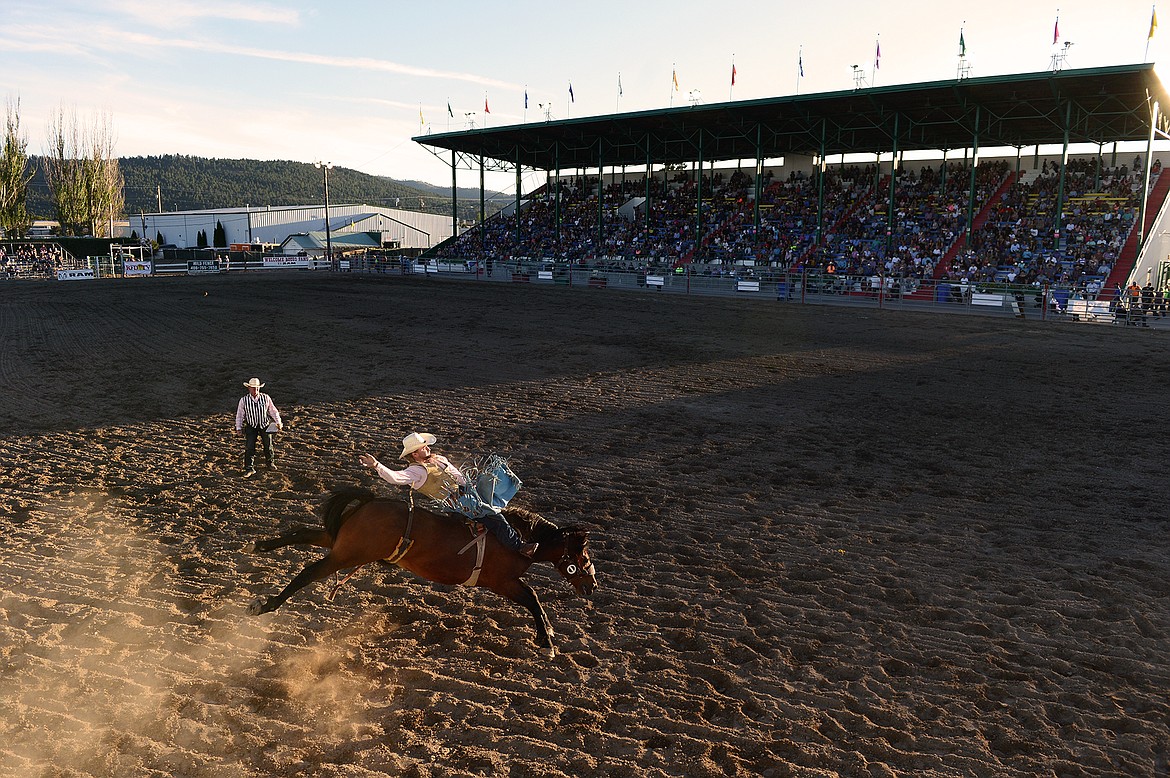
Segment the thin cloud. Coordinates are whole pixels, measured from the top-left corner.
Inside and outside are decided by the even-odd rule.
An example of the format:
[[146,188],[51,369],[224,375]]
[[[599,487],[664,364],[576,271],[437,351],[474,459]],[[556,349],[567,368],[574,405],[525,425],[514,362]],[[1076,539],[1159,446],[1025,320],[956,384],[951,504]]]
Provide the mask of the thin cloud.
[[[344,69],[401,74],[417,77],[461,81],[478,85],[513,90],[522,89],[519,85],[471,74],[425,68],[377,58],[322,55],[298,51],[263,49],[229,44],[206,40],[161,38],[141,33],[119,31],[117,43],[120,48],[129,45],[136,45],[169,48],[180,48],[185,50]],[[91,37],[94,46],[102,46],[103,36],[96,35]]]
[[107,3],[106,10],[119,12],[134,19],[137,23],[170,28],[181,27],[202,19],[219,19],[242,22],[249,22],[268,25],[275,24],[300,26],[301,20],[299,11],[262,3],[250,3],[203,0],[196,2],[189,0],[171,0],[162,7],[154,0],[115,0]]

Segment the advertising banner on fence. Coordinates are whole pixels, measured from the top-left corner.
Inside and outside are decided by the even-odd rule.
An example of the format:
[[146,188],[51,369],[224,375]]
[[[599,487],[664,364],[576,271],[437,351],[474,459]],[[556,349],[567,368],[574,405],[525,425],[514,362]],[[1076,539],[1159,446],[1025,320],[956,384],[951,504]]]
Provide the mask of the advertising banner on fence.
[[134,261],[126,260],[123,264],[123,274],[125,277],[142,276],[150,276],[152,273],[152,261]]
[[308,265],[308,257],[304,256],[286,255],[277,255],[269,256],[267,255],[263,257],[263,268],[306,268]]
[[57,271],[57,280],[62,281],[96,279],[96,274],[92,268],[86,268],[82,269],[63,269]]
[[189,275],[201,274],[218,273],[220,269],[217,260],[188,260],[187,265],[187,271]]

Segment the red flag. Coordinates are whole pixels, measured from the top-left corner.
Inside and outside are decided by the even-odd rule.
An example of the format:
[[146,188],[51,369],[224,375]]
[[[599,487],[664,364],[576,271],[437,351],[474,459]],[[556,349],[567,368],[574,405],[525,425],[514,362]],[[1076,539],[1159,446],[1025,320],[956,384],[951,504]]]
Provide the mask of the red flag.
[[484,110],[485,114],[490,113],[490,110],[488,104],[488,100],[486,96],[485,95],[485,99]]
[[1054,34],[1053,43],[1054,45],[1058,42],[1059,38],[1059,17],[1057,17],[1054,26]]
[[731,85],[734,86],[736,78],[736,68],[733,62],[731,73]]

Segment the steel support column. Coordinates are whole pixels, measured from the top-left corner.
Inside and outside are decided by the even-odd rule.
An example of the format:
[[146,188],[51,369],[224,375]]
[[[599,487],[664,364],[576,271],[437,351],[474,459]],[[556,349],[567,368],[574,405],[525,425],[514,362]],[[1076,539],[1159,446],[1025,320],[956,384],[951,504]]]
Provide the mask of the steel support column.
[[1055,220],[1053,230],[1054,242],[1053,249],[1059,250],[1060,239],[1062,231],[1065,181],[1070,139],[1071,111],[1072,104],[1070,100],[1066,104],[1066,111],[1063,142],[1057,199],[1055,205]]
[[892,249],[895,214],[896,181],[897,177],[898,151],[899,121],[900,114],[894,113],[894,125],[889,193],[889,199],[887,219],[886,242],[886,260],[889,261]]
[[1146,216],[1151,176],[1151,168],[1152,146],[1154,140],[1160,112],[1160,105],[1158,101],[1153,101],[1150,119],[1150,130],[1147,141],[1146,155],[1144,163],[1143,192],[1139,209],[1137,243],[1137,255],[1139,258],[1146,241],[1145,226]]
[[981,118],[981,106],[976,106],[975,125],[973,134],[971,168],[970,166],[968,200],[966,234],[966,245],[970,247],[975,212],[976,194],[976,172],[978,161],[979,139],[979,126]]
[[702,224],[702,176],[703,154],[703,131],[699,129],[698,158],[696,168],[696,235],[695,248],[692,254],[692,262],[696,258],[701,249],[703,235]]

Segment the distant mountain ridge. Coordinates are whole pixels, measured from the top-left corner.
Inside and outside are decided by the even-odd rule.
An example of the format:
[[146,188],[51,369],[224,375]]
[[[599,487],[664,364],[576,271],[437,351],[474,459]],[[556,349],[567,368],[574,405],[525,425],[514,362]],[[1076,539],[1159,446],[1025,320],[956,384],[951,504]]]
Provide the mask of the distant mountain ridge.
[[[323,202],[323,173],[312,164],[299,162],[209,158],[180,155],[122,157],[119,162],[125,183],[125,211],[127,215],[148,212],[164,211],[193,210],[273,205],[303,205]],[[329,172],[329,198],[331,203],[359,203],[433,213],[451,214],[450,189],[417,181],[403,182],[342,167],[334,167]],[[29,210],[37,218],[54,218],[53,208],[49,198],[41,158],[30,157],[34,175],[29,191]],[[460,187],[458,191],[458,215],[461,220],[478,219],[480,196],[479,189]],[[488,211],[493,213],[509,199],[500,193],[490,192],[486,194]]]

